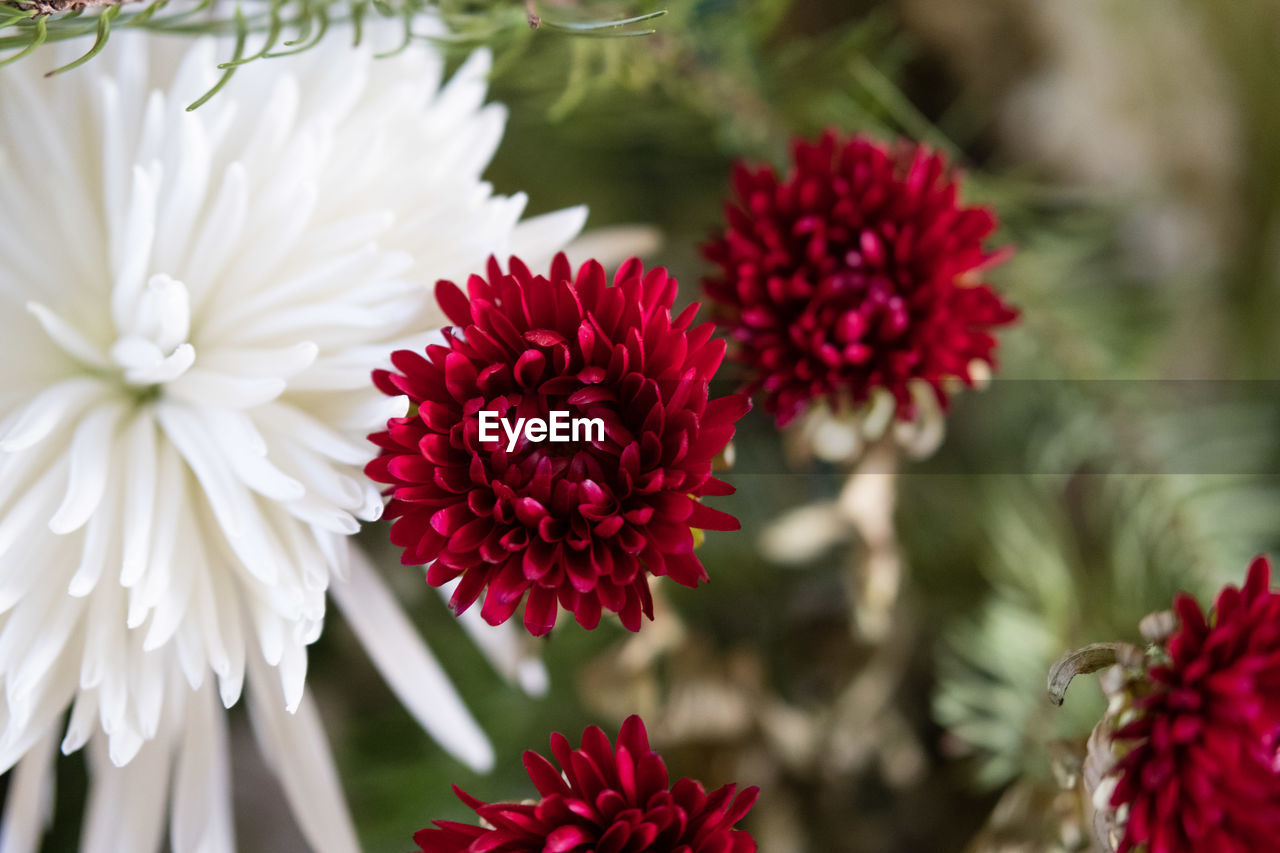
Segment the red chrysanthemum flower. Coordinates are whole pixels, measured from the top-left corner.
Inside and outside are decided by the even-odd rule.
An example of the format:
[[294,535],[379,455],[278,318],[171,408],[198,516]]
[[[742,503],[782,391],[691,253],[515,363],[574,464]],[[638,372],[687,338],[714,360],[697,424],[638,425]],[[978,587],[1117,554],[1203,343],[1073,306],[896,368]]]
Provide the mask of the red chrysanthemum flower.
[[[535,275],[513,257],[508,275],[491,259],[487,278],[471,276],[466,295],[451,282],[438,283],[436,294],[443,311],[457,326],[446,329],[447,346],[428,346],[424,354],[398,350],[391,359],[398,372],[378,371],[373,380],[386,394],[407,394],[415,406],[409,417],[391,419],[387,431],[370,437],[384,452],[365,469],[373,480],[391,485],[385,516],[396,519],[390,533],[406,564],[431,564],[426,579],[437,586],[459,579],[450,604],[461,613],[486,590],[481,614],[491,625],[508,621],[527,594],[523,623],[534,636],[548,633],[556,621],[558,602],[589,629],[597,626],[602,609],[618,613],[627,629],[639,630],[642,613],[653,618],[648,575],[665,576],[691,587],[708,578],[694,551],[694,529],[735,530],[736,518],[703,505],[699,497],[733,493],[730,486],[712,476],[712,461],[732,438],[735,423],[751,405],[742,394],[709,400],[709,384],[724,356],[724,342],[711,339],[713,323],[691,327],[697,305],[671,319],[677,284],[663,268],[645,272],[637,259],[622,264],[611,286],[601,266],[593,260],[574,273],[562,254],[553,261],[549,276]],[[569,419],[600,419],[603,431],[584,428],[572,443],[531,440],[524,432],[510,445],[504,426],[497,441],[480,439],[480,412],[491,412],[517,426],[521,417],[549,420],[551,411],[566,411]],[[486,415],[490,439],[498,426]]]
[[792,171],[782,180],[771,167],[736,166],[733,175],[735,197],[726,205],[727,231],[702,249],[718,270],[704,285],[738,344],[737,356],[750,372],[750,391],[764,390],[766,408],[782,425],[801,413],[810,401],[824,397],[834,409],[865,404],[877,388],[893,394],[898,419],[912,420],[915,408],[909,386],[914,380],[927,383],[945,408],[944,380],[957,378],[971,384],[971,363],[992,363],[997,342],[991,329],[1014,321],[1018,314],[979,278],[981,271],[1002,260],[1006,252],[985,250],[983,243],[997,225],[992,211],[957,204],[957,184],[941,156],[907,143],[891,148],[863,137],[842,139],[830,130],[816,142],[795,142]]
[[759,790],[753,786],[736,794],[736,785],[726,785],[708,795],[700,783],[684,778],[669,787],[667,768],[661,757],[650,749],[644,723],[633,715],[622,726],[615,749],[602,729],[592,726],[584,732],[581,749],[573,750],[565,736],[553,733],[550,746],[559,768],[534,751],[524,753],[524,764],[542,799],[535,804],[487,804],[454,787],[454,791],[488,826],[440,821],[414,835],[422,853],[690,853],[754,853],[757,845],[747,832],[732,828],[753,806]]
[[1276,748],[1280,729],[1280,596],[1269,591],[1270,565],[1260,556],[1250,567],[1245,588],[1228,587],[1220,593],[1210,621],[1191,597],[1181,595],[1174,603],[1180,626],[1167,642],[1167,661],[1149,668],[1149,692],[1135,701],[1136,719],[1120,728],[1112,738],[1122,748],[1131,747],[1116,765],[1117,781],[1109,803],[1114,807],[1128,806],[1119,853],[1140,849],[1154,853],[1242,853],[1276,849],[1280,839],[1280,757]]

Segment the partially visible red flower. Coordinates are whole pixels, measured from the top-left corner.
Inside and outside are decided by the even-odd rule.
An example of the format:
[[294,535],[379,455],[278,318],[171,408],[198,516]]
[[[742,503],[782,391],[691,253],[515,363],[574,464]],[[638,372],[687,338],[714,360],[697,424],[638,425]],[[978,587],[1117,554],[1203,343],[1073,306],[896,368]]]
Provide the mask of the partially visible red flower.
[[552,753],[559,767],[533,750],[524,754],[524,766],[542,798],[535,804],[487,804],[454,787],[454,791],[488,826],[476,826],[449,821],[434,821],[434,827],[419,830],[414,837],[422,853],[680,853],[756,853],[756,844],[748,833],[733,827],[753,807],[759,790],[752,786],[737,793],[736,785],[726,785],[709,794],[699,782],[682,778],[669,788],[668,771],[661,757],[651,750],[642,719],[633,715],[623,723],[615,748],[600,727],[589,727],[584,733],[580,750],[573,750],[567,738],[557,732],[551,736]]
[[1253,561],[1243,590],[1229,586],[1221,592],[1209,620],[1190,596],[1179,596],[1174,605],[1181,624],[1167,644],[1167,661],[1149,668],[1150,692],[1135,701],[1138,717],[1114,733],[1113,740],[1128,751],[1116,764],[1117,783],[1110,799],[1112,807],[1128,807],[1119,853],[1140,849],[1154,853],[1241,853],[1276,849],[1280,842],[1280,756],[1277,749],[1280,732],[1280,596],[1270,591],[1270,564],[1264,556]]
[[704,283],[707,294],[720,308],[719,320],[738,342],[737,356],[750,372],[750,391],[764,391],[765,408],[782,424],[798,416],[812,400],[827,399],[834,410],[864,404],[878,387],[893,395],[898,419],[915,417],[909,382],[927,382],[945,408],[944,380],[954,377],[971,384],[970,366],[973,361],[993,363],[997,343],[992,329],[1015,321],[1018,313],[979,279],[983,270],[1001,261],[1006,252],[987,250],[982,244],[996,228],[995,215],[987,208],[961,206],[957,199],[958,185],[942,156],[905,142],[892,148],[863,137],[843,138],[830,130],[816,142],[794,142],[792,170],[781,180],[771,167],[736,166],[733,173],[734,197],[726,204],[727,230],[702,249],[717,271]]
[[[712,476],[712,462],[734,434],[734,424],[750,407],[745,395],[709,399],[709,384],[724,356],[724,341],[712,340],[713,323],[692,327],[696,305],[671,318],[678,283],[663,268],[645,272],[637,259],[622,264],[611,286],[601,266],[593,260],[574,272],[562,254],[553,261],[549,276],[536,275],[514,257],[508,274],[492,259],[486,277],[471,276],[465,294],[451,282],[438,283],[436,298],[456,327],[446,328],[447,344],[392,354],[396,372],[376,371],[374,381],[386,394],[407,394],[415,407],[408,417],[389,420],[388,430],[370,437],[384,452],[365,468],[372,480],[390,485],[386,516],[396,519],[390,533],[406,564],[430,564],[426,580],[437,587],[459,578],[450,606],[461,613],[486,590],[481,614],[491,625],[507,621],[527,596],[523,623],[534,636],[549,633],[562,605],[587,629],[597,626],[602,609],[618,613],[627,629],[639,630],[642,613],[653,618],[648,576],[665,576],[692,588],[708,577],[694,550],[694,529],[735,530],[737,519],[703,504],[700,497],[731,494],[734,488]],[[517,418],[547,418],[552,410],[603,420],[604,434],[568,443],[537,442],[521,436],[511,451],[501,429],[497,441],[480,441],[480,411],[494,412],[514,425]]]

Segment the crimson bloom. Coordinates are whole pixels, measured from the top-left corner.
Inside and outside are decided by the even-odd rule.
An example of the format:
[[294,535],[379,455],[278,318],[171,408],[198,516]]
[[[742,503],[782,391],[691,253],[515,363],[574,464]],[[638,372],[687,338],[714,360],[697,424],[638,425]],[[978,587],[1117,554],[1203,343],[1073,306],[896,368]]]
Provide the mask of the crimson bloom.
[[942,156],[905,142],[892,148],[863,137],[843,138],[830,130],[815,142],[794,142],[792,171],[782,180],[771,167],[736,166],[733,173],[734,198],[726,204],[727,230],[702,248],[717,270],[705,283],[706,293],[719,307],[719,320],[739,343],[737,356],[749,370],[749,391],[764,391],[765,408],[785,425],[815,399],[826,399],[834,409],[861,406],[880,388],[892,394],[898,419],[912,420],[916,406],[909,385],[926,382],[943,407],[948,403],[943,381],[957,378],[972,385],[971,365],[976,361],[992,364],[997,343],[992,329],[1013,322],[1018,314],[980,279],[981,271],[1003,260],[1006,252],[985,250],[983,242],[997,227],[991,210],[957,204],[958,185]]
[[420,830],[413,836],[422,853],[704,853],[756,853],[756,844],[747,832],[732,828],[753,806],[759,790],[753,786],[738,793],[735,785],[727,785],[708,794],[700,783],[686,778],[669,787],[668,773],[662,758],[651,750],[642,719],[634,715],[623,723],[615,749],[602,729],[592,726],[584,732],[581,748],[573,751],[567,738],[557,732],[551,736],[551,748],[559,769],[536,751],[524,753],[524,766],[542,798],[535,804],[487,804],[454,787],[454,791],[488,826],[476,826],[449,821],[434,821],[434,827]]
[[[624,263],[610,284],[602,267],[593,260],[574,272],[562,254],[553,261],[549,276],[536,275],[514,257],[508,274],[491,258],[486,277],[471,276],[466,295],[452,282],[439,282],[435,296],[455,326],[445,329],[447,344],[427,346],[424,355],[402,349],[391,356],[397,372],[377,371],[373,380],[386,394],[406,394],[415,406],[408,417],[390,419],[387,430],[370,437],[384,452],[365,468],[372,480],[390,485],[386,516],[396,519],[390,533],[406,564],[430,564],[426,580],[437,587],[459,578],[450,606],[463,612],[487,589],[480,613],[492,625],[507,621],[527,595],[523,624],[534,636],[549,633],[562,605],[587,629],[595,628],[604,609],[619,614],[624,627],[638,631],[642,613],[653,618],[648,576],[665,576],[692,588],[708,577],[694,551],[694,529],[734,530],[737,519],[703,504],[699,497],[732,494],[730,486],[712,476],[712,461],[726,446],[750,403],[742,394],[709,400],[709,383],[724,357],[724,341],[712,340],[713,323],[691,327],[697,305],[671,318],[678,283],[663,268],[645,272],[637,259]],[[532,440],[527,430],[513,440],[498,430],[498,440],[481,440],[481,412],[493,412],[511,425],[530,418],[549,420],[552,410],[601,421],[603,434],[588,427],[569,443]]]
[[1262,556],[1252,562],[1244,589],[1228,587],[1221,592],[1209,620],[1190,596],[1180,596],[1174,603],[1180,626],[1168,641],[1166,661],[1149,667],[1150,692],[1135,701],[1137,717],[1112,735],[1119,746],[1131,748],[1116,764],[1117,782],[1109,802],[1114,807],[1128,806],[1119,853],[1141,848],[1152,853],[1245,853],[1275,848],[1280,834],[1280,760],[1276,749],[1280,729],[1280,595],[1270,592],[1270,563]]

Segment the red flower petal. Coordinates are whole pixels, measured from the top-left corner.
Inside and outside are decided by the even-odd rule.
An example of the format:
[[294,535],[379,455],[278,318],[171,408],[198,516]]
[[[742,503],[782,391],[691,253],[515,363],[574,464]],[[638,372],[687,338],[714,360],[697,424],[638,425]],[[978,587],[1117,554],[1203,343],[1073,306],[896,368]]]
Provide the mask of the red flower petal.
[[471,322],[470,304],[465,294],[452,282],[443,280],[436,283],[435,294],[437,301],[445,315],[456,325],[464,326]]

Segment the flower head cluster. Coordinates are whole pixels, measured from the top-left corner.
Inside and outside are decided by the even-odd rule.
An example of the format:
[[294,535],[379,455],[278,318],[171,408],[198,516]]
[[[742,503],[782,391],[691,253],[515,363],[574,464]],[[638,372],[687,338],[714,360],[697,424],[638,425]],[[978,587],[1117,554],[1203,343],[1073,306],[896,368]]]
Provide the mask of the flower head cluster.
[[[371,479],[390,485],[386,516],[396,519],[390,533],[406,564],[430,564],[426,579],[437,587],[458,578],[451,605],[465,611],[487,588],[481,612],[492,625],[508,621],[525,597],[524,625],[536,636],[551,631],[561,605],[585,627],[595,628],[603,610],[619,613],[625,627],[638,631],[642,614],[653,616],[648,576],[665,576],[690,587],[708,578],[693,550],[695,529],[736,530],[737,520],[700,502],[702,496],[730,494],[733,488],[712,476],[712,461],[726,445],[750,403],[742,395],[709,399],[709,384],[724,355],[724,342],[711,340],[712,323],[692,327],[696,305],[672,318],[677,283],[662,268],[645,272],[637,260],[622,264],[611,285],[599,263],[585,263],[575,274],[564,256],[557,257],[544,277],[513,257],[507,273],[492,259],[485,277],[471,276],[465,294],[451,282],[440,282],[436,297],[456,327],[447,330],[445,343],[392,355],[397,372],[377,371],[374,382],[389,395],[407,395],[416,408],[409,416],[390,419],[387,431],[371,436],[383,453],[365,468]],[[482,438],[480,413],[490,412],[513,424],[524,418],[548,419],[552,410],[602,422],[602,434],[586,431],[570,443]]]
[[784,424],[801,414],[812,401],[826,399],[834,411],[856,408],[873,401],[873,394],[886,392],[898,419],[911,420],[928,393],[945,407],[947,382],[973,382],[975,362],[992,363],[997,343],[992,329],[1013,321],[1017,315],[979,276],[1004,256],[983,246],[997,223],[988,209],[960,206],[957,183],[941,156],[914,145],[889,147],[859,136],[846,140],[829,131],[816,142],[796,141],[791,172],[781,179],[771,167],[736,166],[733,176],[734,198],[726,205],[727,229],[703,249],[717,270],[704,284],[738,346],[738,357],[749,371],[750,390],[763,392],[766,409]]
[[668,771],[661,757],[650,749],[644,723],[634,715],[623,723],[615,749],[602,729],[592,726],[584,732],[581,748],[574,750],[565,736],[553,733],[550,746],[559,768],[537,752],[525,752],[524,764],[542,799],[535,804],[484,803],[455,788],[455,792],[487,825],[477,826],[441,820],[414,835],[422,853],[589,853],[644,853],[648,851],[673,851],[677,853],[754,853],[757,845],[747,832],[733,828],[753,806],[759,791],[753,787],[737,792],[736,785],[727,785],[708,794],[700,783],[686,778],[669,786]]
[[1118,748],[1128,750],[1118,761],[1109,805],[1122,811],[1123,833],[1118,853],[1141,849],[1157,853],[1200,853],[1204,851],[1252,851],[1274,849],[1280,828],[1280,595],[1270,592],[1270,565],[1262,556],[1252,563],[1244,589],[1224,588],[1208,620],[1194,600],[1182,595],[1174,603],[1180,626],[1165,644],[1166,659],[1149,667],[1147,692],[1135,701],[1136,718],[1121,727],[1111,737]]
[[[90,72],[43,78],[42,71],[72,61],[84,45],[53,46],[0,74],[0,507],[0,772],[17,765],[6,810],[4,850],[35,849],[50,805],[53,752],[87,748],[92,780],[84,850],[151,851],[168,835],[175,853],[234,849],[225,707],[247,696],[252,721],[312,848],[328,853],[359,849],[314,707],[305,692],[308,646],[321,634],[330,591],[406,706],[455,754],[477,768],[492,762],[490,747],[381,580],[347,538],[382,512],[382,497],[361,471],[374,452],[364,437],[408,406],[369,387],[368,376],[397,347],[416,345],[440,321],[429,296],[430,281],[473,268],[493,251],[520,251],[548,260],[582,225],[581,209],[520,223],[524,198],[496,196],[480,178],[503,133],[504,110],[485,101],[488,54],[477,52],[445,83],[443,56],[422,44],[377,62],[373,27],[361,47],[338,35],[306,53],[241,70],[214,100],[192,113],[185,107],[214,83],[231,44],[122,33],[110,41]],[[513,649],[517,638],[490,634],[496,646]]]

